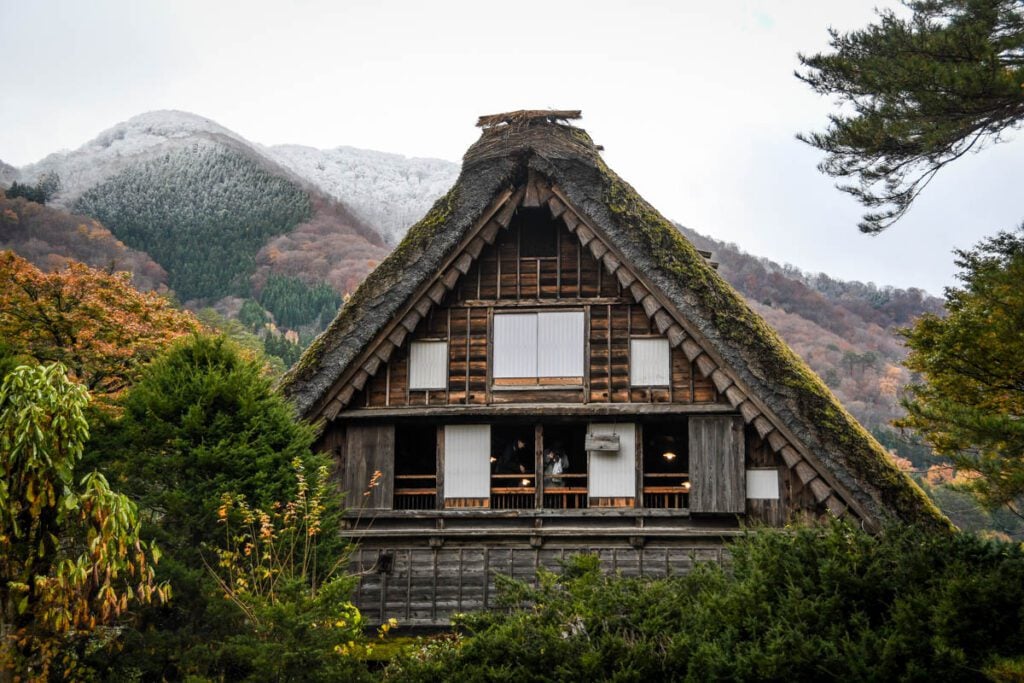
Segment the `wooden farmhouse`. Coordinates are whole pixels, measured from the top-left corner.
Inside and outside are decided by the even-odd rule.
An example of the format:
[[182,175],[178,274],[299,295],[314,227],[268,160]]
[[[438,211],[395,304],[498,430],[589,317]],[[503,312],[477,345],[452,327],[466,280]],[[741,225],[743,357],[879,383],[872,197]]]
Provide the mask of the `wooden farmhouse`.
[[356,603],[371,620],[395,617],[408,624],[445,623],[450,615],[493,605],[495,572],[531,578],[538,566],[557,568],[560,559],[575,552],[597,552],[606,568],[630,575],[681,572],[700,560],[721,560],[725,541],[745,527],[840,516],[875,530],[894,520],[937,526],[949,524],[810,370],[718,274],[713,263],[605,165],[588,133],[570,123],[580,112],[523,111],[481,118],[482,137],[466,152],[460,178],[361,286],[285,379],[283,388],[303,416],[321,425],[320,447],[335,455],[351,511],[347,530],[359,543],[353,562],[362,575]]

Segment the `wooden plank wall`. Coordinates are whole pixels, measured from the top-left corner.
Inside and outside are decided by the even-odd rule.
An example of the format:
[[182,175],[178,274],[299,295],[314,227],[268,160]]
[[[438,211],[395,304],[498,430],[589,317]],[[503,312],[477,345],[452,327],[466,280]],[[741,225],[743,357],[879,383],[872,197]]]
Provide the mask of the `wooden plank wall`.
[[[395,442],[395,425],[387,425],[349,425],[346,431],[344,486],[346,493],[345,505],[350,508],[390,509],[393,504],[393,477]],[[376,478],[374,472],[381,472]]]
[[[361,546],[353,555],[349,569],[361,579],[352,599],[369,623],[381,623],[394,616],[402,625],[445,625],[453,613],[497,608],[495,577],[499,573],[530,582],[535,581],[538,567],[560,572],[562,561],[574,554],[590,553],[599,555],[602,570],[630,577],[646,576],[655,578],[688,573],[699,562],[729,562],[727,550],[719,543],[709,540],[669,545],[649,545],[637,548],[621,543],[607,543],[599,545],[548,545],[533,547],[525,543],[508,545],[448,545],[437,548],[419,546],[377,547]],[[390,556],[390,571],[386,573],[378,571],[382,552]]]
[[742,513],[746,511],[745,478],[744,426],[741,416],[692,416],[688,423],[690,470],[692,486],[689,501],[691,513]]
[[[629,382],[629,340],[631,336],[659,336],[643,309],[593,257],[558,219],[559,231],[556,257],[519,257],[520,230],[516,221],[484,250],[447,298],[424,317],[406,343],[394,352],[351,403],[352,407],[387,407],[546,402],[573,403],[714,403],[720,399],[710,378],[704,378],[679,347],[671,349],[671,387],[633,388]],[[509,391],[491,391],[488,386],[488,330],[494,312],[519,305],[540,308],[548,306],[568,306],[588,313],[589,337],[588,376],[581,387]],[[412,391],[408,389],[408,341],[429,339],[446,340],[449,344],[449,382],[446,390]]]

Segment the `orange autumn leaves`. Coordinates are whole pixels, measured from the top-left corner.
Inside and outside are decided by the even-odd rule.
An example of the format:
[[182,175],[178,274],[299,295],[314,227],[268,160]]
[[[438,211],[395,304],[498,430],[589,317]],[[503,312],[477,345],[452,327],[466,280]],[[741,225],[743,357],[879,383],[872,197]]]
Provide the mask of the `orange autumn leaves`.
[[72,379],[85,385],[99,401],[116,394],[134,381],[142,365],[177,337],[200,330],[200,323],[189,313],[176,309],[168,299],[155,293],[142,293],[131,287],[129,273],[111,273],[78,263],[71,263],[61,270],[45,273],[11,251],[0,252],[0,337],[14,353],[32,358],[41,363],[59,361],[66,366]]

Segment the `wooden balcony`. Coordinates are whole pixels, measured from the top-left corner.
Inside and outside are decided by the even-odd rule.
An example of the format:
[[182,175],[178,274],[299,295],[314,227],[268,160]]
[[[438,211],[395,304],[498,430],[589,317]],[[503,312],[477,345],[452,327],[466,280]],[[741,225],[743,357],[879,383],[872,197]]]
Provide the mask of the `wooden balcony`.
[[395,475],[394,503],[393,507],[397,510],[436,510],[437,493],[436,482],[436,476],[432,474],[407,474],[405,475]]
[[643,477],[643,508],[680,509],[688,509],[689,503],[690,482],[688,473],[646,473]]
[[577,509],[586,508],[588,499],[587,484],[587,473],[576,474],[564,473],[557,475],[546,475],[544,479],[543,497],[544,501],[544,508],[553,509]]
[[536,507],[536,479],[534,473],[512,473],[508,474],[491,474],[491,509],[498,510],[525,509],[532,509]]

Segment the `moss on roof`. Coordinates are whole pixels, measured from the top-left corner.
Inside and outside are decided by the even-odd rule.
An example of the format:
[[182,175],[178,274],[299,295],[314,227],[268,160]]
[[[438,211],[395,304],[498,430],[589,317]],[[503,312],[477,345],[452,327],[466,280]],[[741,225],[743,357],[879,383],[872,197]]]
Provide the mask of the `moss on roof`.
[[441,262],[496,195],[531,168],[549,177],[601,229],[638,271],[659,287],[739,377],[878,521],[897,519],[943,529],[953,528],[918,486],[893,464],[883,447],[847,412],[821,380],[709,264],[673,225],[603,163],[590,136],[580,128],[543,120],[487,128],[464,157],[463,171],[455,185],[407,235],[391,255],[365,280],[326,331],[317,339],[283,381],[283,389],[307,416],[362,350],[428,278],[436,276]]

